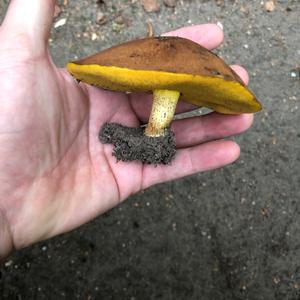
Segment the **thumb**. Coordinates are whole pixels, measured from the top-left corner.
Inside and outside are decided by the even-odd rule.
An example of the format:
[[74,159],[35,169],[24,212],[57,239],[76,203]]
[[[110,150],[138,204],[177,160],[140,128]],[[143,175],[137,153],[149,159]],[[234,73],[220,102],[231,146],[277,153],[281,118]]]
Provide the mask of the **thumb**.
[[50,33],[53,17],[54,12],[55,0],[11,0],[10,4],[7,11],[5,18],[1,26],[4,32],[9,36],[13,38],[17,37],[19,35],[25,35],[29,41],[29,47],[39,51],[47,49],[48,38]]

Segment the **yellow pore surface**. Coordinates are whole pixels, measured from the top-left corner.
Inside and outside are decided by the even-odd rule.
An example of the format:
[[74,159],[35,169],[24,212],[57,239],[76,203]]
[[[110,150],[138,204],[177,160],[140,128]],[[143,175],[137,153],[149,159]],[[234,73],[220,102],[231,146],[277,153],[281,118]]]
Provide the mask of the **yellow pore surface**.
[[182,100],[196,105],[210,108],[218,112],[226,114],[253,113],[261,110],[261,105],[247,88],[235,81],[226,80],[220,76],[205,76],[165,72],[161,71],[135,70],[124,68],[108,66],[92,65],[81,65],[70,62],[67,66],[68,71],[77,79],[89,84],[102,88],[116,91],[143,92],[151,92],[155,90],[170,90],[179,91],[182,95]]

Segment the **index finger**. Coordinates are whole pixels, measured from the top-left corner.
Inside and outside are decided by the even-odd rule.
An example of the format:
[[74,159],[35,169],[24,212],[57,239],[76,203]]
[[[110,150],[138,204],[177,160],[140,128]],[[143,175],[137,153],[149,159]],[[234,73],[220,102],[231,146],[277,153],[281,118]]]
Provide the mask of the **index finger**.
[[185,27],[163,34],[163,36],[176,36],[188,39],[193,41],[210,50],[214,49],[221,45],[224,39],[224,35],[223,31],[219,25],[215,24],[200,24],[202,25],[197,25]]

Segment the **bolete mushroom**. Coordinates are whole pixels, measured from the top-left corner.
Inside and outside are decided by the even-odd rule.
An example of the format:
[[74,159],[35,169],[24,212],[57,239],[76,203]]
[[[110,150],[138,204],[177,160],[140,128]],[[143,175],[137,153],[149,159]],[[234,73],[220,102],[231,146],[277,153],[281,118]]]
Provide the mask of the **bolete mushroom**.
[[114,154],[118,160],[140,160],[145,163],[169,163],[175,155],[175,143],[174,136],[168,127],[172,121],[179,98],[200,107],[206,107],[220,113],[229,114],[252,113],[261,110],[261,105],[253,94],[245,85],[237,74],[219,57],[210,51],[196,43],[184,38],[174,37],[152,37],[132,41],[116,46],[75,62],[69,63],[66,69],[78,80],[102,88],[116,91],[133,92],[153,92],[153,102],[152,109],[148,124],[142,134],[134,134],[131,130],[129,135],[134,136],[135,142],[129,142],[127,133],[122,135],[124,127],[114,124],[105,124],[100,133],[100,141],[107,143],[115,144]]

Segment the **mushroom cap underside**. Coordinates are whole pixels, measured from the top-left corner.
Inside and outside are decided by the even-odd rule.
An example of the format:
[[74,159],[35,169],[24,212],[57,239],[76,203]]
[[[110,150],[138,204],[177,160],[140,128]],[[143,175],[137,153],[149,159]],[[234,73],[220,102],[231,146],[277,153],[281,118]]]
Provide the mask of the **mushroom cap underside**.
[[241,113],[249,113],[258,111],[262,108],[251,91],[247,89],[238,75],[217,56],[208,50],[189,40],[176,37],[161,37],[159,38],[149,38],[133,41],[113,47],[79,61],[67,64],[67,70],[77,79],[102,88],[119,91],[143,92],[150,92],[156,89],[176,90],[182,94],[182,99],[198,106],[204,106],[219,112],[232,114]]

